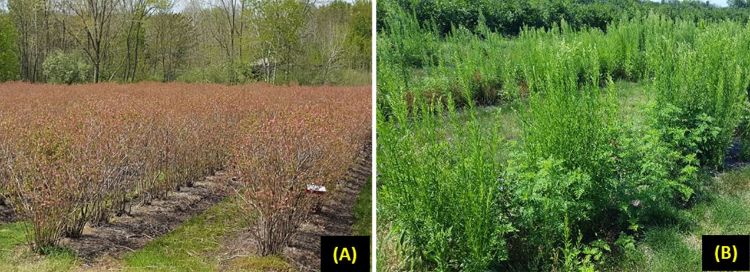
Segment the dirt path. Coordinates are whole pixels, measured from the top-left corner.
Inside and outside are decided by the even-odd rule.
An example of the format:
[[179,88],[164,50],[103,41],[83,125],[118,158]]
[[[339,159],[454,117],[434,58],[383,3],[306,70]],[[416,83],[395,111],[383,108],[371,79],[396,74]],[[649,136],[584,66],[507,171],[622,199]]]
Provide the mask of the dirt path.
[[144,246],[150,241],[161,235],[168,233],[190,218],[204,211],[221,200],[227,194],[221,185],[221,180],[226,178],[225,173],[220,172],[195,183],[193,187],[182,187],[179,191],[171,192],[163,199],[152,201],[150,205],[141,205],[133,207],[131,214],[113,218],[110,222],[100,226],[92,227],[86,226],[82,238],[72,239],[63,239],[60,244],[70,248],[87,263],[95,263],[97,258],[105,256],[118,258],[124,252],[133,251]]
[[347,175],[340,183],[333,195],[323,206],[320,212],[313,214],[311,220],[302,226],[300,231],[285,250],[285,255],[302,271],[320,271],[320,265],[319,253],[320,249],[320,235],[351,235],[354,222],[354,208],[359,194],[364,186],[371,177],[371,145],[367,144],[363,147],[357,160]]

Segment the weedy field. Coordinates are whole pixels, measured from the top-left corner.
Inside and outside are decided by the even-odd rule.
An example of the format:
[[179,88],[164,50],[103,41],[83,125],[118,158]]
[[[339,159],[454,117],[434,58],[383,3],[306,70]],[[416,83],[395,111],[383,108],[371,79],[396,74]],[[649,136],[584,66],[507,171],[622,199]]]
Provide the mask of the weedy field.
[[[316,215],[319,211],[339,213],[340,232],[351,232],[356,220],[370,220],[354,212],[359,192],[370,177],[362,175],[359,165],[370,158],[361,151],[370,145],[370,87],[278,87],[267,85],[228,86],[172,83],[100,84],[66,86],[4,83],[0,87],[0,189],[3,215],[0,225],[0,268],[13,270],[56,271],[63,269],[189,270],[248,269],[256,267],[287,271],[318,264],[296,262],[290,247],[298,232],[315,219],[318,224],[328,223],[329,218]],[[323,195],[311,194],[305,190],[308,184],[325,185],[329,192]]]
[[606,25],[606,29],[585,26],[573,28],[562,19],[545,28],[522,28],[517,36],[506,37],[485,26],[481,14],[472,30],[454,25],[448,33],[395,5],[388,6],[378,37],[377,149],[378,155],[378,267],[383,271],[416,270],[459,271],[605,271],[682,271],[699,269],[700,234],[747,234],[747,195],[750,179],[744,164],[750,154],[748,90],[750,83],[750,26],[740,22],[676,19],[655,13],[625,16]]

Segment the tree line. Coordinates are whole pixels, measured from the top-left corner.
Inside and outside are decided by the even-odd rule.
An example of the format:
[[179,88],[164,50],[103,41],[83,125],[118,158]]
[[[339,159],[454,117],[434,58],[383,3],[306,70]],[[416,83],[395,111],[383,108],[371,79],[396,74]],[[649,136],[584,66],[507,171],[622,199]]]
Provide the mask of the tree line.
[[521,32],[524,27],[550,29],[554,24],[564,20],[574,29],[594,27],[606,30],[608,24],[624,17],[635,18],[651,12],[664,15],[674,19],[716,21],[728,19],[744,23],[750,18],[749,0],[728,0],[728,7],[718,7],[708,1],[684,0],[663,0],[655,2],[650,0],[512,0],[497,1],[476,0],[381,0],[377,6],[379,33],[385,26],[388,16],[397,16],[397,9],[412,13],[425,27],[432,28],[443,34],[451,32],[453,28],[460,26],[473,30],[479,25],[480,19],[490,30],[510,36],[514,36]]
[[320,2],[313,0],[188,0],[179,3],[174,0],[9,0],[5,3],[0,2],[0,81],[17,80],[36,82],[68,83],[114,81],[123,82],[150,81],[168,81],[238,83],[262,81],[277,84],[293,83],[306,84],[359,84],[369,82],[371,52],[371,4],[368,0]]

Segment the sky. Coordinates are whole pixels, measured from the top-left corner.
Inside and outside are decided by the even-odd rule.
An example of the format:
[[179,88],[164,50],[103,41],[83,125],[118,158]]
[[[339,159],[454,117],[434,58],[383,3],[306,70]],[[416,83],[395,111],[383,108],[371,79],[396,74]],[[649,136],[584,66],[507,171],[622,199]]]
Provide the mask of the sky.
[[715,5],[723,7],[725,7],[729,4],[727,4],[727,0],[710,0],[708,1]]

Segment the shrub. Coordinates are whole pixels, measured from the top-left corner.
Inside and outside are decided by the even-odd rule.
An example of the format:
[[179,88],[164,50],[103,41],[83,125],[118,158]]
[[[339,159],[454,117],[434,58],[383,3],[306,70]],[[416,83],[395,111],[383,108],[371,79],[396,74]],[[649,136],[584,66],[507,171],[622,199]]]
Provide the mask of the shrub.
[[[157,84],[120,85],[104,84],[75,86],[12,84],[4,84],[0,102],[0,173],[0,190],[23,220],[31,222],[30,237],[36,250],[42,252],[64,236],[78,237],[85,225],[104,222],[113,214],[126,214],[129,204],[146,204],[182,186],[192,186],[193,182],[229,165],[238,135],[250,139],[267,139],[270,144],[292,143],[289,138],[275,139],[275,135],[251,135],[239,130],[240,120],[268,121],[274,115],[296,109],[296,114],[277,119],[286,121],[280,128],[298,128],[296,136],[311,137],[304,147],[326,148],[322,158],[305,174],[317,179],[340,177],[324,165],[344,172],[356,152],[346,152],[354,146],[361,146],[369,136],[369,88],[279,88],[260,85],[229,87],[214,85]],[[264,146],[266,152],[281,152],[277,159],[296,159],[280,146]],[[308,126],[297,126],[299,120],[305,120]],[[347,122],[340,121],[342,116],[348,116]],[[37,103],[43,103],[46,107],[40,108]]]
[[[557,74],[547,74],[544,81],[534,89],[522,117],[523,140],[519,151],[511,156],[504,178],[510,185],[512,197],[510,207],[517,210],[511,220],[519,231],[509,242],[516,249],[514,259],[531,269],[553,270],[560,263],[585,267],[590,260],[601,258],[587,255],[605,250],[606,241],[598,241],[597,237],[606,237],[609,233],[636,232],[643,225],[659,221],[647,216],[674,210],[690,198],[694,191],[690,186],[697,178],[697,162],[694,155],[683,154],[665,141],[661,131],[654,128],[640,130],[621,124],[615,115],[618,111],[612,86],[600,90],[595,82],[597,74],[590,74],[592,82],[579,85],[578,75],[565,68],[565,64],[560,64]],[[588,256],[588,262],[582,262],[569,254]],[[576,234],[580,236],[578,241],[573,240]],[[567,63],[562,57],[560,62]]]
[[43,67],[43,72],[48,81],[52,83],[62,83],[69,84],[86,82],[88,80],[91,67],[81,55],[77,53],[67,53],[60,51],[55,51],[44,60]]
[[545,269],[553,258],[564,254],[560,251],[564,242],[571,242],[570,232],[579,233],[581,224],[590,218],[592,212],[595,208],[587,196],[594,186],[592,179],[589,175],[580,170],[569,170],[564,167],[562,160],[547,159],[528,165],[529,161],[520,154],[508,163],[508,167],[503,176],[504,183],[503,188],[511,192],[512,196],[509,203],[500,203],[501,207],[511,207],[508,213],[514,215],[512,221],[519,231],[511,237],[510,242],[514,249],[511,253],[511,259],[530,269]]
[[10,142],[10,155],[5,157],[7,165],[4,170],[8,179],[3,181],[3,191],[8,193],[10,203],[19,213],[24,218],[31,221],[32,233],[31,237],[35,249],[40,252],[52,246],[62,236],[67,220],[67,216],[73,209],[73,204],[67,200],[72,198],[73,192],[67,187],[72,183],[71,176],[64,174],[70,165],[65,161],[71,157],[67,154],[68,145],[63,137],[57,137],[52,130],[42,128],[37,132],[30,130],[14,130],[25,138],[25,142]]
[[323,185],[329,190],[335,187],[334,181],[343,177],[356,154],[356,142],[348,142],[345,135],[357,132],[338,129],[347,128],[332,123],[341,119],[337,115],[345,113],[318,112],[318,114],[309,114],[316,110],[310,106],[277,113],[244,130],[245,134],[234,154],[232,168],[244,186],[242,193],[243,204],[248,212],[257,216],[257,229],[252,232],[260,245],[260,254],[264,256],[280,254],[301,225],[308,217],[316,202],[322,201],[323,197],[306,192],[306,186],[310,184]]
[[612,177],[618,186],[612,197],[617,205],[618,211],[621,215],[619,225],[632,232],[638,232],[645,224],[656,224],[667,221],[666,215],[673,214],[677,207],[681,207],[691,199],[697,186],[699,165],[694,154],[685,155],[669,143],[664,141],[664,137],[659,129],[649,127],[644,129],[623,128],[616,140],[616,148],[615,163],[616,175]]

